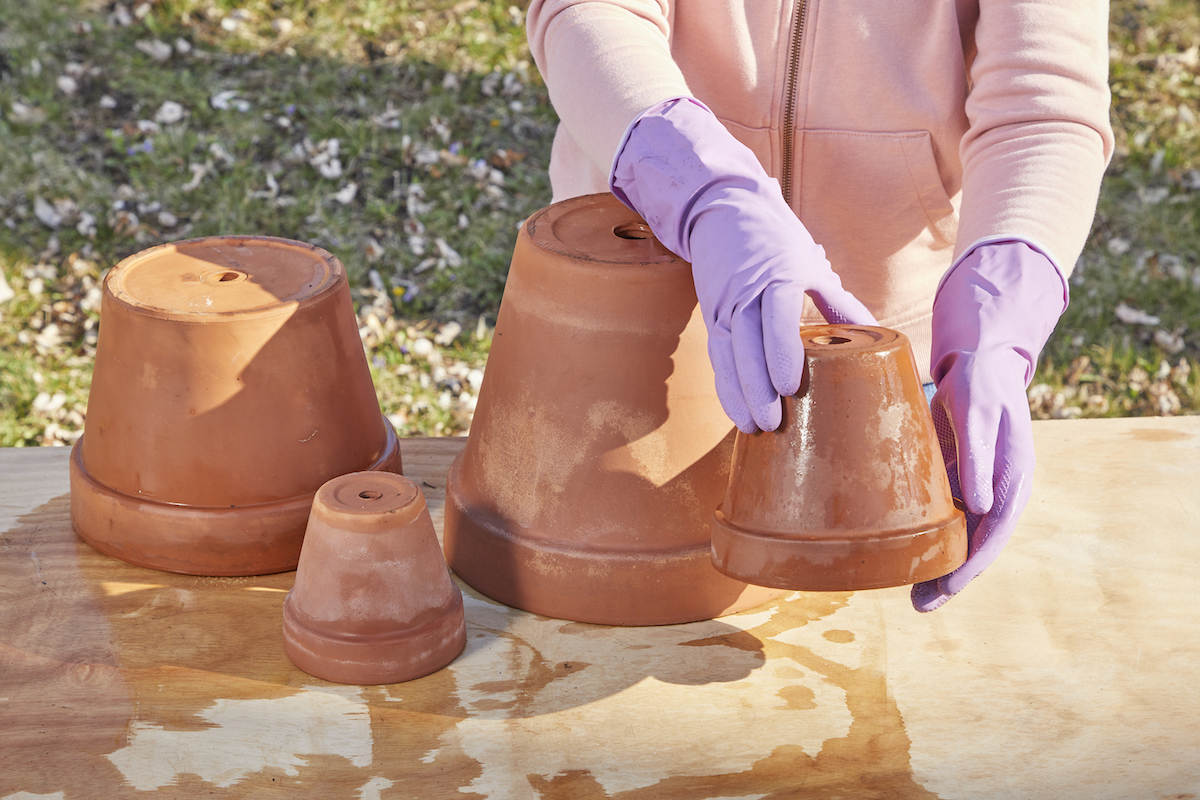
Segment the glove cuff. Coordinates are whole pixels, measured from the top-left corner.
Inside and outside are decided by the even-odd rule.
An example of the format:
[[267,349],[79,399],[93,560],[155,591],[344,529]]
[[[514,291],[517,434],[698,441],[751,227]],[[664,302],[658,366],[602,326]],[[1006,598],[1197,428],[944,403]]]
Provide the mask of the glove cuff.
[[763,195],[779,194],[778,183],[768,176],[752,151],[734,137],[708,108],[693,98],[681,97],[659,103],[642,112],[628,128],[615,155],[609,179],[610,190],[624,204],[641,215],[663,245],[687,261],[692,261],[689,241],[693,216],[707,206],[705,200],[744,190]]
[[1059,276],[1063,291],[1063,312],[1069,306],[1069,276],[1055,257],[1050,249],[1037,240],[1028,237],[1009,235],[993,235],[978,239],[965,248],[943,275],[939,281],[935,296],[949,277],[960,264],[971,256],[974,251],[983,246],[1009,243],[1014,244],[1023,244],[1040,254],[1052,265]]
[[1032,380],[1038,357],[1068,302],[1067,285],[1056,265],[1044,253],[1025,242],[1008,239],[974,246],[944,277],[934,301],[932,330],[931,373],[938,384],[958,357],[988,351],[1008,350],[1019,354],[1026,362],[1025,385]]
[[617,183],[617,174],[618,164],[634,130],[643,119],[654,116],[661,116],[681,102],[690,102],[712,115],[711,110],[699,100],[693,97],[682,95],[664,100],[647,108],[637,115],[628,125],[619,140],[611,162],[608,177],[609,190],[625,205],[632,210],[637,211],[628,200],[623,190]]

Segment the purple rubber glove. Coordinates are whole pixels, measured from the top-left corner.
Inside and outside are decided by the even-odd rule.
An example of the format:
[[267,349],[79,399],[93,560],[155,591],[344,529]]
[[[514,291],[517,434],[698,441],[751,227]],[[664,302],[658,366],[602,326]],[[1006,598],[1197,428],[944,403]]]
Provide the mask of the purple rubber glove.
[[1007,241],[978,246],[947,275],[939,289],[933,306],[931,370],[937,388],[931,406],[953,494],[966,504],[969,544],[967,561],[950,575],[912,587],[912,603],[918,611],[933,611],[966,586],[995,560],[1009,539],[1030,496],[1035,459],[1027,391],[1040,352],[1067,304],[1067,284],[1057,269],[1044,255],[1022,242]]
[[717,394],[726,413],[743,433],[776,429],[781,421],[780,395],[793,395],[799,390],[804,366],[803,347],[799,334],[804,295],[808,293],[828,322],[876,325],[872,314],[842,286],[824,254],[784,200],[777,181],[767,175],[751,151],[733,137],[710,111],[691,99],[675,99],[652,107],[637,118],[614,162],[610,185],[617,198],[641,215],[664,246],[691,263],[695,286],[709,334],[708,351],[715,372]]

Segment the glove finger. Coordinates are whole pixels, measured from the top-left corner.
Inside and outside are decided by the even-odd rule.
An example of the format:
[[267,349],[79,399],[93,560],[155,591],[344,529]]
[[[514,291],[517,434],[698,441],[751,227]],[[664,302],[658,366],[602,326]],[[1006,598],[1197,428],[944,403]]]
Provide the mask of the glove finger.
[[998,455],[993,472],[995,476],[994,499],[990,512],[985,517],[967,512],[969,552],[966,562],[950,574],[935,580],[914,585],[910,595],[916,611],[927,612],[940,607],[964,588],[994,562],[1009,540],[1030,497],[1035,460],[1031,423],[1019,410],[1013,414],[1006,414],[999,427],[1000,440],[1005,443]]
[[731,336],[728,330],[716,328],[709,332],[708,349],[710,360],[714,370],[717,395],[724,411],[742,433],[753,433],[759,430],[745,401],[738,375]]
[[745,402],[758,428],[764,431],[773,431],[780,426],[782,411],[779,395],[772,382],[767,366],[764,345],[764,335],[760,302],[757,298],[738,309],[733,315],[731,321],[732,346],[737,372]]
[[[952,496],[957,500],[962,501],[962,493],[959,476],[957,439],[948,409],[954,405],[953,383],[945,381],[935,394],[930,403],[931,413],[945,467]],[[944,577],[916,584],[911,589],[911,602],[918,612],[929,612],[942,606],[952,595],[943,588]],[[981,520],[979,516],[967,512],[966,517],[968,537],[970,541]]]
[[1001,407],[979,403],[968,395],[966,402],[948,407],[948,415],[955,434],[957,445],[957,466],[962,500],[969,511],[982,515],[987,514],[993,506],[993,473],[997,458],[997,444],[1001,435],[1000,426]]
[[769,376],[776,391],[782,396],[793,396],[799,391],[804,371],[804,351],[800,333],[801,319],[803,310],[804,290],[799,284],[792,282],[771,284],[762,295],[762,336]]
[[1027,417],[1019,410],[1004,415],[999,428],[1000,442],[994,466],[994,501],[989,512],[971,535],[968,560],[960,567],[942,580],[942,588],[952,596],[957,593],[995,561],[1008,542],[1027,503],[1032,489],[1032,475],[1036,461],[1032,438],[1032,427]]
[[842,287],[837,275],[831,272],[832,280],[824,286],[810,288],[808,292],[816,307],[830,324],[847,324],[877,326],[879,324],[871,312],[851,293]]
[[942,590],[940,579],[915,584],[912,588],[910,595],[911,602],[915,610],[922,613],[926,613],[938,609],[948,601],[951,595]]
[[954,431],[947,410],[947,392],[939,389],[935,394],[931,402],[931,412],[941,452],[946,469],[952,496],[962,501],[962,496],[957,459],[957,446]]

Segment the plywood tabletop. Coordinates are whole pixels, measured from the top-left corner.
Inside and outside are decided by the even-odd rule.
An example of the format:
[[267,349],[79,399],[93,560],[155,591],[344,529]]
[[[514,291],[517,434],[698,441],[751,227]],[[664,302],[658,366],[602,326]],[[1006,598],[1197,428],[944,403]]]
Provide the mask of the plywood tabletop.
[[[0,798],[251,797],[274,795],[362,798],[867,798],[1175,798],[1200,796],[1200,424],[1200,418],[1044,422],[1035,424],[1039,458],[1034,497],[1005,555],[963,594],[932,615],[913,613],[905,590],[791,595],[764,607],[712,621],[652,628],[613,628],[552,620],[499,605],[465,587],[468,647],[450,667],[413,682],[377,687],[341,686],[311,677],[290,665],[282,649],[279,614],[294,573],[256,578],[196,578],[134,567],[96,553],[70,530],[66,449],[0,450]],[[405,473],[422,485],[440,531],[446,471],[464,440],[404,440]]]

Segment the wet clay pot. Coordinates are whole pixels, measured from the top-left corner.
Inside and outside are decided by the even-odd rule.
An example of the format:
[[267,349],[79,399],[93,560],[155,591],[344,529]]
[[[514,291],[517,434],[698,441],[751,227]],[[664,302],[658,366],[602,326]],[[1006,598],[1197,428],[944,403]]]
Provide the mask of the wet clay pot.
[[801,328],[807,370],[799,393],[783,401],[783,423],[776,432],[737,435],[728,490],[713,518],[712,562],[733,577],[767,586],[814,591],[841,591],[887,587],[928,580],[947,574],[966,560],[967,540],[964,516],[954,505],[931,417],[906,336],[886,328],[828,325]]
[[71,458],[71,519],[81,537],[102,552],[141,566],[187,574],[221,576],[266,574],[296,567],[313,494],[330,477],[361,470],[401,471],[400,451],[395,433],[381,414],[358,334],[344,268],[329,252],[305,244],[276,238],[231,236],[191,240],[156,247],[124,260],[104,280],[100,332],[84,433]]
[[571,199],[533,214],[519,234],[468,443],[449,471],[444,542],[448,563],[471,586],[502,603],[552,617],[613,625],[652,625],[706,619],[761,604],[780,593],[726,577],[714,569],[709,558],[709,518],[726,488],[733,428],[718,402],[706,350],[706,334],[687,263],[663,248],[638,216],[606,194]]
[[449,576],[423,494],[414,482],[396,474],[364,472],[337,477],[322,486],[315,497],[293,589],[285,599],[283,610],[284,651],[296,666],[317,677],[346,684],[381,684],[412,680],[448,665],[464,648],[466,640],[462,595]]

